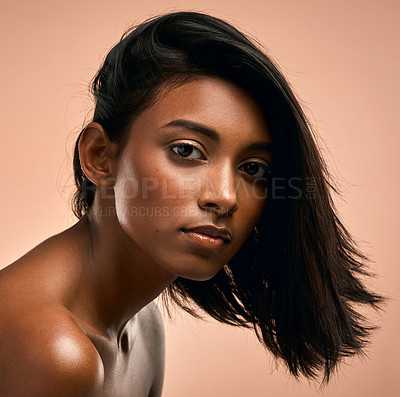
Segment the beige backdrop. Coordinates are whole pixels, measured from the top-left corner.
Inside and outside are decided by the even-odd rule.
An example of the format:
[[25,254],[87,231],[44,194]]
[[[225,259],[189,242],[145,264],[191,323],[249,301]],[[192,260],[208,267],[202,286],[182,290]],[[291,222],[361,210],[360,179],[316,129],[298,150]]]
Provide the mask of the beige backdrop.
[[[374,317],[382,328],[374,337],[366,359],[349,359],[325,391],[324,396],[392,397],[398,395],[400,367],[396,359],[399,355],[399,284],[398,184],[397,157],[400,145],[399,124],[399,1],[343,0],[244,1],[222,0],[186,1],[153,0],[149,1],[70,0],[62,2],[53,0],[21,1],[2,0],[0,21],[1,153],[1,209],[2,213],[0,267],[7,265],[39,242],[75,223],[67,204],[72,185],[71,158],[73,141],[92,105],[87,95],[87,84],[100,64],[101,59],[128,26],[160,12],[176,10],[199,10],[225,18],[259,40],[280,64],[318,130],[332,170],[341,180],[344,197],[336,200],[346,226],[356,235],[362,247],[376,263],[373,270],[380,276],[372,283],[378,290],[392,298],[384,315]],[[180,314],[174,322],[166,322],[167,340],[167,360],[164,397],[243,396],[318,396],[317,385],[293,381],[282,368],[275,369],[274,363],[258,344],[252,334],[212,322],[198,322]]]

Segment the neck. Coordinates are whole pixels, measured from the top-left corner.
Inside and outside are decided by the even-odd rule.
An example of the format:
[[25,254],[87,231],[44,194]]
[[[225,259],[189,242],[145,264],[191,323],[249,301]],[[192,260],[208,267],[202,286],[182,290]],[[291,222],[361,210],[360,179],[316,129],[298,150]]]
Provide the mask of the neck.
[[82,267],[82,279],[79,296],[77,300],[91,323],[111,337],[120,337],[126,324],[136,313],[160,294],[176,277],[153,260],[122,230],[114,211],[106,216],[94,215],[100,213],[94,209],[89,214],[82,218],[78,224],[81,232],[85,235],[87,259]]

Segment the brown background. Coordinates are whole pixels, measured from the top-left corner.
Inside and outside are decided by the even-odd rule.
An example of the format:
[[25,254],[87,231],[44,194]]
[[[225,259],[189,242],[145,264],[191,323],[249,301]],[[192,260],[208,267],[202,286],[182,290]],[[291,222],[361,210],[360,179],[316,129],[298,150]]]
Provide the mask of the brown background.
[[[189,1],[117,1],[101,0],[57,2],[53,1],[3,1],[1,5],[0,27],[1,147],[1,240],[0,267],[7,265],[45,238],[75,223],[68,206],[68,198],[72,191],[71,155],[73,142],[92,105],[87,93],[87,84],[99,66],[103,56],[129,25],[161,12],[177,10],[199,10],[224,18],[259,40],[278,62],[295,89],[319,134],[331,169],[342,185],[343,197],[336,199],[344,223],[375,262],[373,269],[379,276],[371,285],[391,298],[384,314],[372,316],[383,327],[374,337],[366,359],[348,359],[325,392],[324,396],[395,396],[400,388],[398,356],[399,352],[399,268],[398,198],[399,192],[397,158],[400,144],[399,123],[399,3],[395,1],[346,0],[240,1],[225,0]],[[237,396],[318,396],[317,385],[293,381],[282,367],[275,370],[274,362],[258,345],[253,334],[215,323],[195,321],[181,314],[172,322],[166,322],[167,340],[167,363],[164,397]]]

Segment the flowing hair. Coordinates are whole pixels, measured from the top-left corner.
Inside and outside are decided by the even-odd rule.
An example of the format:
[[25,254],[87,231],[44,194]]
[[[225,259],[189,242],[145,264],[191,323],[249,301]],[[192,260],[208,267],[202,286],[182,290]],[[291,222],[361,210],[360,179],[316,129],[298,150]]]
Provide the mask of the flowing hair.
[[[237,84],[247,91],[257,102],[264,115],[274,143],[273,168],[268,182],[266,203],[256,228],[233,258],[213,277],[206,281],[195,281],[179,277],[166,288],[162,296],[167,309],[170,300],[195,317],[200,317],[199,308],[222,323],[253,329],[261,343],[286,365],[293,375],[313,378],[321,374],[326,383],[342,357],[362,353],[372,328],[356,307],[362,303],[377,309],[384,298],[366,289],[361,279],[367,275],[366,266],[368,259],[357,247],[355,241],[339,220],[331,195],[336,190],[326,165],[315,142],[314,134],[291,88],[276,65],[253,41],[223,20],[196,12],[176,12],[152,18],[126,32],[118,43],[112,48],[94,79],[91,87],[96,103],[93,120],[103,126],[111,141],[119,144],[122,151],[129,127],[140,112],[152,105],[163,88],[179,85],[198,76],[217,76]],[[77,138],[74,156],[74,172],[77,189],[73,201],[73,211],[79,219],[88,212],[93,204],[96,188],[85,176],[80,166]]]

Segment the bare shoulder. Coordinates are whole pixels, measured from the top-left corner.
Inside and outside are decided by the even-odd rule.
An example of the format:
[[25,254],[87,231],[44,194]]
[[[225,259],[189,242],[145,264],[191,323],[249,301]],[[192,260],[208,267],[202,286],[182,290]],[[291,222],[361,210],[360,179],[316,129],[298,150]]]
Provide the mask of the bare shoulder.
[[151,302],[137,313],[138,319],[138,333],[137,337],[141,340],[138,344],[144,349],[141,355],[145,355],[148,359],[149,365],[148,365],[152,380],[152,386],[149,396],[161,396],[164,377],[165,363],[165,333],[163,321],[161,314],[157,306],[154,302]]
[[147,333],[145,334],[151,338],[149,339],[155,339],[155,341],[164,340],[164,326],[162,316],[157,306],[154,301],[152,301],[142,309],[138,313],[138,317],[141,329]]
[[147,353],[151,357],[152,363],[156,366],[164,366],[165,338],[165,334],[162,316],[158,308],[154,302],[151,302],[137,313],[138,328],[137,331],[140,342],[144,347]]
[[15,306],[12,311],[3,314],[0,324],[0,395],[15,396],[43,397],[56,395],[61,397],[100,396],[103,387],[104,377],[104,370],[100,356],[92,343],[62,308],[45,308],[41,309],[36,307],[29,313],[25,307],[23,312],[19,312]]

